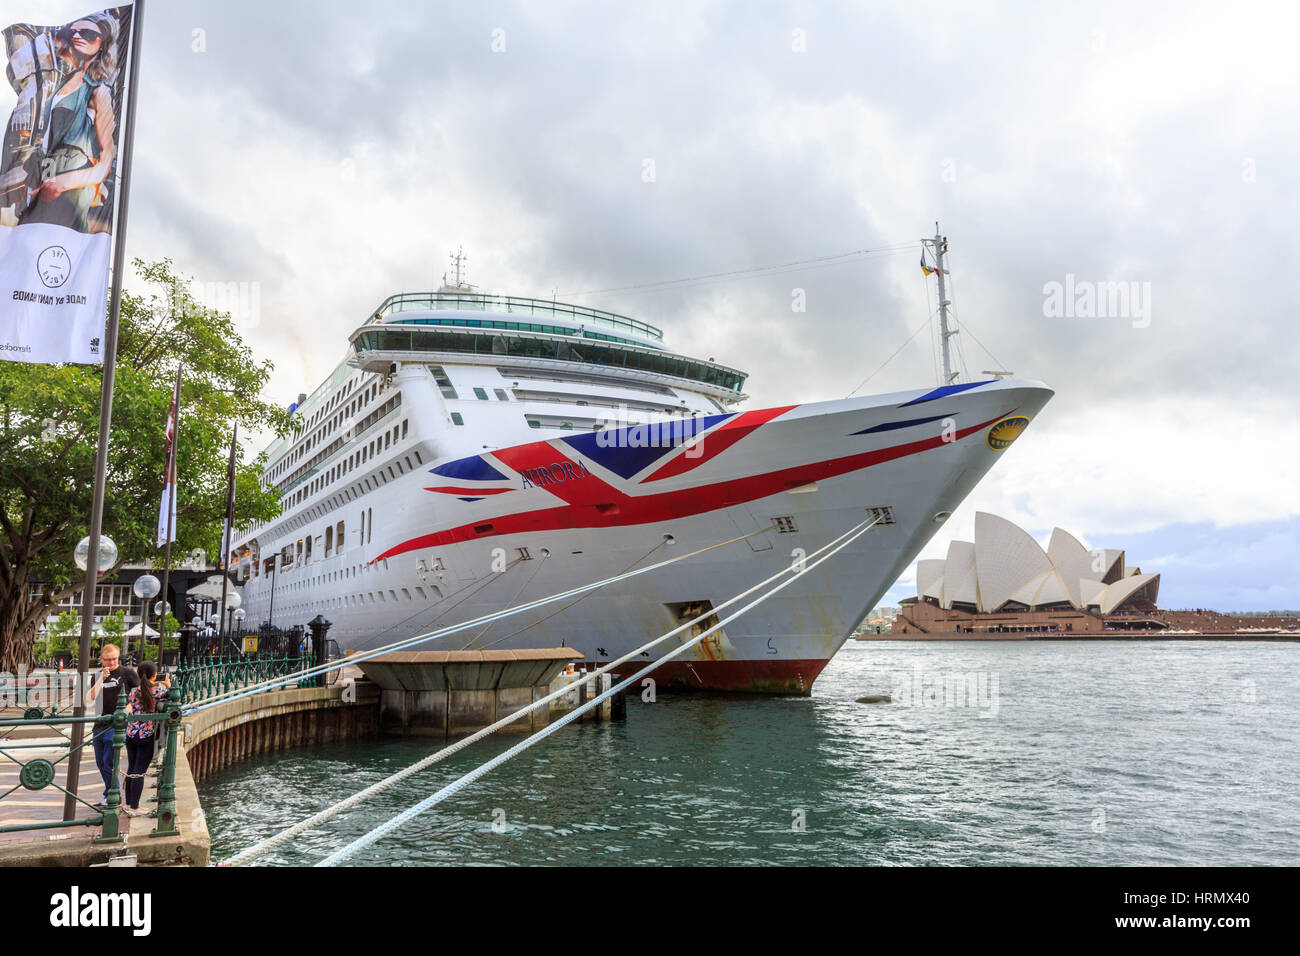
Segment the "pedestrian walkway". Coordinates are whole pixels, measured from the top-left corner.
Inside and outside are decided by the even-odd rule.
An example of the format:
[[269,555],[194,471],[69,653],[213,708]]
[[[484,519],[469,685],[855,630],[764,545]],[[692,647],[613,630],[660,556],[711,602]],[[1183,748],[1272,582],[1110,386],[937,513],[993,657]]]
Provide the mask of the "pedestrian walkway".
[[[41,757],[53,764],[56,772],[55,783],[62,787],[67,774],[67,739],[41,727],[43,734],[38,737],[0,739],[0,795],[7,795],[0,799],[0,827],[58,822],[62,820],[65,793],[56,786],[46,786],[38,790],[28,790],[20,782],[20,761],[27,762]],[[147,815],[156,809],[157,770],[160,764],[162,750],[160,746],[145,778],[145,785],[141,800],[141,817],[122,817],[121,830],[133,836],[146,836],[153,826],[155,821]],[[51,841],[85,837],[89,828],[68,827],[0,833],[0,846]],[[92,804],[102,796],[102,780],[94,761],[93,751],[88,745],[83,753],[79,776],[79,789],[86,801]],[[75,817],[97,816],[102,812],[79,802],[75,805]],[[22,749],[4,750],[7,743],[22,743]],[[124,763],[125,749],[120,753]]]

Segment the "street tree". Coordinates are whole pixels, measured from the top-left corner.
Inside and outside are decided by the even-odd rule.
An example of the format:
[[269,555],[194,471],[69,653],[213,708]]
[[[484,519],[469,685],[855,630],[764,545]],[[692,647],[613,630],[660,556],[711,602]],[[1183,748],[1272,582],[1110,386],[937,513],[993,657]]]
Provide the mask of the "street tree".
[[[284,435],[290,427],[288,411],[261,399],[273,364],[255,361],[229,316],[199,304],[169,259],[150,263],[134,261],[144,291],[123,294],[104,512],[103,529],[119,546],[119,564],[103,571],[107,576],[127,562],[161,566],[162,554],[155,541],[165,462],[164,429],[178,364],[184,364],[178,459],[177,540],[173,545],[174,558],[198,549],[217,555],[225,511],[228,449],[235,424],[241,435]],[[0,672],[29,665],[37,631],[61,601],[81,591],[83,580],[71,557],[78,541],[88,533],[99,413],[101,366],[41,365],[0,360]],[[278,492],[259,483],[265,455],[251,457],[239,449],[236,472],[236,524],[265,520],[279,514]]]

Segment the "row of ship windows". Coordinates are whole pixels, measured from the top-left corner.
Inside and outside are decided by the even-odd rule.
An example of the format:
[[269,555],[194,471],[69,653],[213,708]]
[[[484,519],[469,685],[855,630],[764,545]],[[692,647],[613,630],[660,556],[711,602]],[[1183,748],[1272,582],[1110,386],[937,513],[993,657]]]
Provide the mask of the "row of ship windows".
[[[282,500],[281,515],[288,509],[298,506],[308,497],[318,492],[407,436],[409,428],[408,420],[404,420],[368,443],[310,483],[288,495]],[[423,461],[418,450],[413,449],[404,459],[396,459],[373,476],[365,478],[353,489],[343,489],[344,494],[350,494],[354,498],[422,465]],[[253,526],[248,530],[256,532],[267,525],[263,523]]]
[[311,414],[306,420],[305,428],[311,428],[320,421],[322,417],[332,409],[356,387],[360,378],[352,378],[320,408]]
[[[300,606],[304,609],[310,608],[313,612],[323,609],[394,603],[400,600],[408,601],[435,602],[441,600],[443,595],[440,589],[431,585],[422,586],[416,585],[409,588],[392,589],[357,593],[319,600],[313,600]],[[297,606],[290,603],[285,610],[291,614]]]
[[[608,423],[595,419],[569,419],[551,418],[544,419],[525,414],[524,418],[528,428],[539,429],[543,427],[565,430],[573,430],[577,428],[590,428],[594,430],[598,430]],[[464,426],[465,422],[462,413],[455,411],[451,411],[449,416],[454,426]]]
[[[276,484],[282,489],[286,489],[312,470],[319,463],[332,455],[344,445],[346,436],[339,436],[326,447],[319,451],[287,477]],[[402,395],[398,392],[390,397],[385,403],[372,411],[351,429],[350,434],[354,436],[362,434],[377,422],[401,406]]]
[[530,323],[469,319],[405,319],[396,324],[409,325],[435,325],[520,331],[572,336],[631,345],[644,348],[648,346],[643,342],[569,327]]
[[293,506],[349,473],[372,457],[385,451],[394,443],[407,436],[409,426],[409,422],[405,419],[373,439],[354,453],[341,460],[328,470],[310,481],[291,495],[285,506]]
[[[336,524],[327,525],[322,535],[309,534],[297,540],[296,545],[286,545],[280,552],[279,570],[289,570],[296,564],[306,565],[312,561],[313,542],[317,537],[323,540],[324,559],[335,553],[342,555],[346,547],[345,522],[341,520]],[[376,488],[424,463],[417,449],[396,461],[352,489],[344,489],[344,496],[350,495],[354,500],[359,494]],[[373,510],[368,508],[361,512],[360,529],[358,545],[369,544],[373,536]],[[251,575],[255,577],[264,572],[270,575],[276,560],[274,556],[263,561],[252,561]],[[242,555],[232,553],[232,563],[239,563]],[[241,575],[243,580],[248,580],[249,573],[246,569]]]
[[[354,415],[383,391],[383,382],[377,379],[362,391],[335,414],[320,428],[277,464],[270,476],[272,480],[277,479],[285,474],[289,467],[301,460],[304,455],[319,444],[329,432],[337,428],[346,420]],[[333,397],[328,403],[309,418],[304,427],[309,429],[314,427],[320,420],[321,416],[327,413],[348,395],[349,390],[355,385],[355,380],[350,382]],[[363,425],[358,431],[365,429]]]

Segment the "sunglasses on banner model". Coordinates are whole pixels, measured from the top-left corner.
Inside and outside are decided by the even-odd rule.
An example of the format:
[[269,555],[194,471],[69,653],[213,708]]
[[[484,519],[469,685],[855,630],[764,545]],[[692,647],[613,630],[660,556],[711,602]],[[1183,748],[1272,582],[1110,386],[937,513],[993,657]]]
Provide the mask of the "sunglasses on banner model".
[[97,41],[102,42],[104,37],[98,30],[92,29],[83,29],[65,28],[59,32],[58,36],[65,41],[70,42],[79,38],[91,42]]

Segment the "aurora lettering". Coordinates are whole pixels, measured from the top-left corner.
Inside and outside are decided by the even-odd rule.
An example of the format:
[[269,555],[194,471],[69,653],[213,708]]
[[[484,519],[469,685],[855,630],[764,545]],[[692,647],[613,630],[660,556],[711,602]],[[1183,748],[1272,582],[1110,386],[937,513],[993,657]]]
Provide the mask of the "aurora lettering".
[[581,461],[576,463],[566,460],[546,466],[523,470],[520,473],[523,478],[523,488],[535,487],[542,487],[552,484],[557,484],[590,476],[590,472]]

